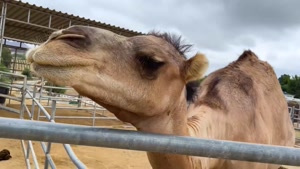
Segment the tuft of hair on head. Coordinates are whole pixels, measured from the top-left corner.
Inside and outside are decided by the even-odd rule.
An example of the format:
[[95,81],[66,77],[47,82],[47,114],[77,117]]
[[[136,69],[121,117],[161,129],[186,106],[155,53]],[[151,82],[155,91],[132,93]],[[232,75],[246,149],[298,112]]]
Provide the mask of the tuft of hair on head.
[[248,59],[249,60],[257,60],[258,58],[255,53],[250,50],[245,50],[239,57],[237,61],[238,62],[240,62]]
[[153,30],[148,33],[148,35],[150,35],[163,39],[173,46],[179,53],[180,55],[186,59],[186,58],[185,54],[190,51],[190,50],[193,45],[189,44],[185,44],[183,41],[182,36],[181,36],[174,34],[163,32],[164,33],[156,31]]
[[208,69],[209,63],[205,55],[200,53],[197,53],[196,55],[185,62],[185,79],[186,83],[196,80],[198,80],[202,78],[207,70]]

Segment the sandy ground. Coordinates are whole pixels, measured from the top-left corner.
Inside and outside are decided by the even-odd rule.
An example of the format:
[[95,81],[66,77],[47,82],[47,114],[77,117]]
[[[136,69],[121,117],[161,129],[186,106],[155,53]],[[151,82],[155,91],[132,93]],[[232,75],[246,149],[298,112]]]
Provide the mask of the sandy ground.
[[[137,151],[93,147],[85,146],[71,145],[73,150],[79,159],[90,169],[149,169],[151,168],[149,163],[145,152]],[[21,148],[21,144],[19,140],[4,139],[0,139],[0,149],[6,149],[10,150],[12,157],[10,160],[4,161],[0,161],[0,169],[22,169],[26,168],[23,152]],[[66,153],[62,144],[52,144],[51,153],[52,158],[56,165],[57,169],[70,169],[75,167],[71,161]],[[44,168],[45,157],[39,142],[33,142],[36,155],[38,158],[40,168]],[[96,125],[101,126],[112,126],[115,128],[120,128],[120,126],[125,125],[121,122],[116,120],[96,120]],[[58,110],[56,115],[62,115],[66,116],[70,115],[81,116],[87,116],[90,114],[86,111],[62,110]],[[66,119],[57,119],[56,122],[59,123],[81,124],[88,125],[92,125],[92,120]],[[13,114],[2,110],[0,110],[0,117],[9,117],[18,118],[18,115]],[[18,108],[18,105],[12,105],[8,106]],[[33,162],[31,159],[31,164]]]
[[[90,169],[149,169],[151,168],[149,163],[145,152],[126,150],[115,149],[84,146],[71,145],[75,153],[82,162]],[[21,169],[26,168],[23,152],[21,148],[21,144],[19,140],[5,139],[0,139],[0,149],[9,149],[13,158],[7,161],[0,161],[0,169]],[[51,153],[52,158],[56,165],[57,169],[67,169],[76,168],[70,160],[63,147],[62,144],[52,144]],[[79,116],[88,116],[91,114],[85,110],[78,111],[74,110],[57,110],[56,115],[61,115],[68,116],[72,115]],[[38,159],[39,164],[40,168],[44,168],[45,158],[44,154],[42,150],[39,142],[33,142],[35,152]],[[114,128],[121,128],[125,124],[116,120],[96,120],[96,125],[101,126],[111,126]],[[89,125],[93,124],[91,120],[67,119],[57,119],[56,122],[61,123],[78,124]],[[2,110],[0,110],[0,117],[4,117],[19,118],[18,115],[13,114]],[[14,108],[19,109],[19,105],[8,105]],[[294,167],[288,166],[288,169],[300,169],[299,167]],[[111,116],[110,112],[105,112],[105,114]],[[33,168],[33,162],[31,158],[31,163]],[[300,133],[298,133],[298,137],[300,137]],[[48,108],[47,111],[51,112]]]

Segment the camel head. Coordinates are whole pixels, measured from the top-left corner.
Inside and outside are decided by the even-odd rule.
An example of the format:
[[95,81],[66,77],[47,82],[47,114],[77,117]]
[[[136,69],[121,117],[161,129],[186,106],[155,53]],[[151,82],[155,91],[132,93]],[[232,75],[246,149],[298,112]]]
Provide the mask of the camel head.
[[71,27],[54,32],[47,41],[38,47],[27,52],[27,59],[31,64],[31,69],[38,75],[58,85],[71,86],[81,94],[92,99],[112,112],[125,121],[125,116],[153,116],[159,113],[166,113],[186,97],[186,84],[191,81],[201,78],[208,67],[208,62],[205,56],[201,54],[197,54],[190,59],[185,59],[184,52],[189,46],[180,44],[180,38],[173,37],[167,34],[158,33],[129,37],[121,36],[106,30],[92,27],[80,26],[71,26]]

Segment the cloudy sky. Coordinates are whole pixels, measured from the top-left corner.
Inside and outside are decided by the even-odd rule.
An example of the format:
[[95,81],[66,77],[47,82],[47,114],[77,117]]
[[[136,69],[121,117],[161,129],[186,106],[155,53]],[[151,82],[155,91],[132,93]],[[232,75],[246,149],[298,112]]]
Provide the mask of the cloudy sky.
[[244,0],[189,0],[185,1],[179,0],[121,0],[63,0],[21,0],[29,3],[92,19],[103,22],[145,33],[154,29],[181,34],[186,40],[195,46],[194,50],[206,54],[210,62],[210,66],[208,73],[225,66],[236,59],[245,49],[250,49],[256,53],[261,59],[270,63],[279,77],[281,74],[300,75],[300,0]]

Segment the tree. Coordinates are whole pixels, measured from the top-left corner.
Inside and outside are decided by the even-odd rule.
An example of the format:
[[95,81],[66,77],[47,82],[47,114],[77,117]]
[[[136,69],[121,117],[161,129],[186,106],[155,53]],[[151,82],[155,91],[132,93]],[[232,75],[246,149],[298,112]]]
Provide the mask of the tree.
[[281,75],[278,79],[280,83],[281,87],[283,91],[288,93],[291,94],[296,95],[293,97],[298,98],[300,98],[300,77],[296,75],[291,77],[290,75],[284,74],[285,75]]
[[9,48],[5,47],[2,48],[1,63],[7,67],[8,68],[10,67],[12,58],[11,52]]
[[290,75],[284,74],[285,75],[281,75],[278,80],[279,80],[280,86],[281,84],[282,91],[287,92],[288,92],[289,88],[289,87],[288,83],[289,85],[291,78],[290,80]]
[[22,72],[22,76],[23,75],[27,76],[27,79],[32,79],[32,74],[29,68],[25,68]]
[[285,75],[281,75],[278,80],[279,80],[279,81],[281,85],[285,85],[289,83],[291,77],[289,76],[291,75],[283,74]]

